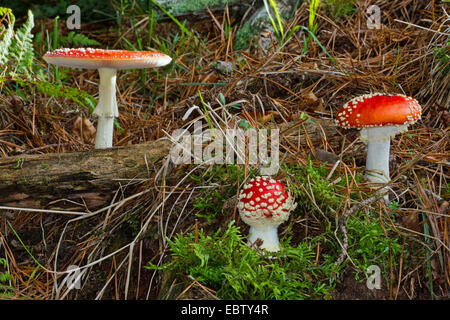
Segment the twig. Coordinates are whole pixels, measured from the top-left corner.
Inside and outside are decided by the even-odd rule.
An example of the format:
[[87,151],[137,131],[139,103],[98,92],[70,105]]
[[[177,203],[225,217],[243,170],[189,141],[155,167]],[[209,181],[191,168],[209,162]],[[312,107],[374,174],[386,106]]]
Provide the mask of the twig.
[[394,19],[394,21],[408,25],[413,26],[417,28],[431,32],[442,35],[449,36],[450,36],[450,34],[445,32],[441,32],[428,28],[415,24],[403,21],[398,19]]
[[344,212],[344,213],[339,220],[339,227],[342,233],[344,238],[343,240],[342,251],[335,264],[337,266],[341,264],[347,254],[348,242],[348,237],[346,229],[347,219],[347,217],[360,209],[364,206],[368,205],[384,197],[384,193],[380,193],[372,197],[362,201],[352,206],[351,208]]

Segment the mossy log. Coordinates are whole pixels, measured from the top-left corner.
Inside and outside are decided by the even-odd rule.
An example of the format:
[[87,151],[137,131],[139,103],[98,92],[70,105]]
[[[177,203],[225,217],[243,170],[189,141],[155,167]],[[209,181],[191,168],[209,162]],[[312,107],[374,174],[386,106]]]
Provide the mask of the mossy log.
[[253,0],[204,0],[200,1],[184,0],[157,0],[156,2],[164,8],[167,12],[173,16],[178,17],[183,16],[194,15],[200,18],[210,17],[208,10],[214,11],[223,10],[227,5],[232,11],[239,10],[237,11],[245,10],[253,4]]
[[[117,190],[131,182],[151,178],[161,167],[163,160],[167,158],[173,144],[167,139],[161,139],[153,142],[142,144],[99,150],[14,156],[0,159],[0,206],[9,206],[27,208],[67,209],[82,208],[86,207],[92,210],[109,203]],[[300,123],[289,123],[280,127],[282,145],[284,140],[291,141],[293,145],[300,145],[304,147],[310,147],[310,143],[317,144],[338,136],[335,128],[330,120],[314,119],[314,122],[304,121]]]
[[[79,203],[88,207],[96,207],[105,203],[111,199],[115,190],[134,179],[145,179],[155,173],[155,164],[167,155],[172,144],[169,140],[160,140],[150,143],[120,147],[77,152],[57,153],[17,156],[0,159],[0,205],[5,206],[40,208],[49,206],[53,208],[67,208],[68,203]],[[59,199],[65,199],[57,203],[53,202]]]

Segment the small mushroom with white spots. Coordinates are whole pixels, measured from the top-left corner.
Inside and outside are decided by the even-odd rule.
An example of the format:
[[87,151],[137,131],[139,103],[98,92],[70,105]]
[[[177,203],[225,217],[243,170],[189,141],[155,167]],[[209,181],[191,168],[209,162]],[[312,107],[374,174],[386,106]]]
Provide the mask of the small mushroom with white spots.
[[99,116],[95,144],[95,149],[102,149],[112,147],[114,118],[119,116],[116,98],[116,70],[158,67],[166,65],[171,62],[171,58],[163,53],[144,51],[109,50],[86,48],[71,49],[69,48],[62,48],[46,53],[43,57],[46,62],[60,66],[73,68],[92,69],[98,69],[100,77],[99,86],[99,102],[93,113]]
[[[376,93],[363,95],[355,98],[346,103],[338,112],[335,120],[337,125],[346,128],[356,128],[361,129],[360,134],[361,140],[367,143],[368,149],[366,159],[366,176],[369,181],[376,183],[387,183],[390,181],[389,164],[390,138],[399,133],[407,130],[408,125],[415,123],[421,116],[421,107],[416,99],[400,94],[386,94]],[[387,193],[384,198],[387,203],[389,199],[388,198]]]
[[279,241],[277,229],[279,225],[287,220],[292,210],[296,208],[296,203],[293,202],[293,198],[280,182],[268,177],[256,177],[245,184],[239,195],[238,209],[242,220],[250,226],[248,241],[249,246],[257,246],[270,252],[274,252],[279,251]]

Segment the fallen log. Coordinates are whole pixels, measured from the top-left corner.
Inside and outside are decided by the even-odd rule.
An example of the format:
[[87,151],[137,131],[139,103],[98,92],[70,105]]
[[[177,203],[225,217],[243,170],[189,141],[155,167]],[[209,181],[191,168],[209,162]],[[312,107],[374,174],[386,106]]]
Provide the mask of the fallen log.
[[[167,138],[148,143],[107,149],[76,152],[40,154],[14,156],[0,159],[0,206],[6,206],[28,208],[66,209],[79,209],[84,206],[91,209],[100,207],[108,203],[118,189],[133,181],[138,181],[151,178],[159,169],[164,159],[166,159],[173,145]],[[280,127],[281,145],[285,139],[293,144],[309,147],[311,143],[319,144],[325,139],[329,140],[339,136],[331,120],[314,119],[314,122],[302,121],[289,123]]]
[[[46,207],[54,201],[62,198],[69,202],[76,202],[82,200],[81,204],[85,203],[87,207],[96,207],[103,204],[112,198],[112,191],[117,190],[120,185],[126,184],[127,180],[148,178],[155,170],[154,164],[159,161],[167,155],[172,144],[169,140],[160,140],[150,143],[99,150],[93,150],[77,152],[55,153],[9,157],[0,159],[0,205],[17,207],[38,208]],[[52,207],[67,208],[67,203],[56,203]]]

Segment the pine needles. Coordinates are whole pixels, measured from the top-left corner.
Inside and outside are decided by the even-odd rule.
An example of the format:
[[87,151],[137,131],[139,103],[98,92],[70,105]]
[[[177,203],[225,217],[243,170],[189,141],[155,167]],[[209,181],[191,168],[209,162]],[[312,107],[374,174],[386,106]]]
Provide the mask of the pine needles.
[[[156,140],[196,119],[219,130],[223,126],[283,126],[291,123],[299,135],[284,134],[280,141],[283,169],[278,174],[291,184],[300,205],[290,221],[278,229],[290,251],[286,259],[275,262],[254,256],[241,240],[246,227],[238,221],[232,195],[258,167],[236,165],[236,175],[229,174],[230,166],[181,166],[148,164],[149,178],[122,184],[100,218],[95,200],[106,201],[103,192],[48,203],[48,212],[19,214],[11,224],[42,265],[53,264],[56,272],[74,264],[84,267],[83,290],[67,292],[60,296],[71,298],[121,298],[134,296],[138,299],[195,297],[195,286],[209,292],[199,298],[324,298],[331,292],[337,298],[374,298],[362,283],[359,292],[331,291],[343,279],[352,280],[343,287],[355,287],[355,274],[363,281],[366,266],[378,263],[390,288],[378,291],[378,298],[417,299],[441,298],[449,295],[449,226],[448,123],[448,36],[448,16],[438,9],[441,4],[412,0],[379,3],[382,11],[409,24],[386,19],[381,30],[364,30],[364,1],[302,1],[291,18],[278,19],[272,12],[274,30],[279,30],[282,21],[284,37],[270,35],[273,45],[262,50],[257,43],[248,50],[236,51],[236,32],[240,23],[226,10],[222,17],[215,11],[203,19],[154,21],[152,11],[134,15],[121,11],[121,26],[86,32],[84,38],[76,33],[62,34],[61,21],[48,19],[44,22],[54,30],[45,38],[44,28],[35,34],[34,41],[41,49],[51,46],[88,45],[92,33],[103,46],[138,48],[150,47],[173,54],[174,64],[154,77],[140,77],[135,71],[124,72],[120,98],[123,109],[119,121],[124,130],[117,133],[117,146]],[[3,66],[0,87],[5,93],[0,98],[0,157],[15,156],[20,160],[23,153],[58,152],[94,148],[75,139],[70,125],[81,110],[74,112],[70,102],[87,107],[95,105],[95,99],[85,92],[95,92],[95,77],[91,71],[59,69],[59,78],[39,60],[42,52],[11,57],[10,50],[28,46],[33,36],[29,33],[30,17],[20,26],[14,26],[15,18],[10,10],[2,8],[0,12],[0,62]],[[338,221],[357,204],[370,198],[371,192],[361,177],[365,149],[354,131],[329,131],[317,122],[318,141],[305,129],[305,115],[331,120],[336,110],[352,96],[377,91],[396,92],[418,97],[424,109],[424,117],[408,133],[396,136],[392,143],[393,189],[397,195],[389,208],[375,203],[366,204],[348,217],[347,232],[340,231]],[[46,273],[25,261],[29,257],[10,246],[14,236],[0,234],[0,244],[11,267],[12,288],[34,298],[50,298],[55,285]],[[340,159],[334,166],[308,155],[322,149]],[[63,207],[90,217],[68,223],[60,213]],[[30,245],[30,232],[40,233],[48,248]],[[225,72],[219,72],[212,67],[218,61],[231,67]],[[279,279],[287,292],[277,292],[272,279]],[[341,2],[345,6],[330,16],[330,2],[335,9]],[[184,294],[172,294],[182,282]],[[265,285],[257,282],[259,274],[267,280]],[[213,121],[219,113],[224,115],[220,122]],[[282,266],[294,271],[283,274]],[[61,246],[55,249],[51,245],[59,242]],[[120,30],[119,37],[110,30]],[[17,171],[24,162],[17,161]],[[339,261],[339,268],[329,269]],[[338,277],[328,277],[332,270]],[[275,2],[266,0],[268,8]]]

